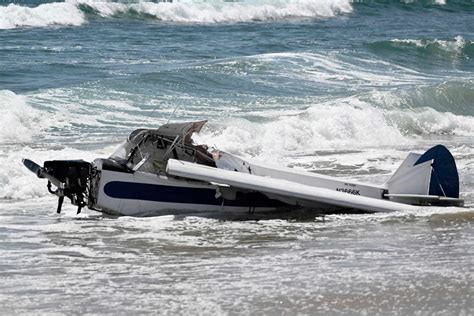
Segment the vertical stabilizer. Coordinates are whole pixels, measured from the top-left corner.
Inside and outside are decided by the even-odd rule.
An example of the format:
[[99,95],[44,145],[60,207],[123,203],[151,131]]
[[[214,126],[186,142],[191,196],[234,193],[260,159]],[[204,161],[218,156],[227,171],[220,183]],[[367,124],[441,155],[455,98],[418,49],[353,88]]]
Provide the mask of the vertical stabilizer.
[[423,163],[417,164],[417,161],[423,156],[420,154],[410,153],[388,182],[386,184],[390,194],[405,194],[428,195],[432,170],[431,169],[431,161],[427,161]]
[[434,195],[455,198],[459,198],[459,180],[458,173],[454,158],[447,148],[441,145],[438,145],[431,148],[416,161],[415,166],[419,165],[431,160],[433,161],[432,166],[432,170],[429,189],[429,195]]
[[459,200],[459,179],[456,165],[453,157],[447,148],[441,145],[437,145],[428,150],[422,155],[414,153],[410,153],[403,163],[385,185],[388,193],[384,195],[394,201],[413,204],[448,204],[461,205],[462,200]]

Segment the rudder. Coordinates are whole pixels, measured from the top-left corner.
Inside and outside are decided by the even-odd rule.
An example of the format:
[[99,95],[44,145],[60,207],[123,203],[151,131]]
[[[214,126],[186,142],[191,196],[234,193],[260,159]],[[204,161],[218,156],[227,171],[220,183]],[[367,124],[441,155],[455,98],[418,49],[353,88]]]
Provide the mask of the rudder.
[[384,197],[396,202],[419,205],[463,206],[463,202],[459,197],[459,178],[457,169],[454,158],[447,148],[442,145],[437,145],[427,150],[424,154],[410,153],[393,175],[385,184],[386,192]]
[[434,195],[455,198],[459,198],[459,176],[454,158],[448,149],[442,145],[436,145],[427,151],[416,161],[415,165],[423,163],[432,159],[432,169],[428,195]]

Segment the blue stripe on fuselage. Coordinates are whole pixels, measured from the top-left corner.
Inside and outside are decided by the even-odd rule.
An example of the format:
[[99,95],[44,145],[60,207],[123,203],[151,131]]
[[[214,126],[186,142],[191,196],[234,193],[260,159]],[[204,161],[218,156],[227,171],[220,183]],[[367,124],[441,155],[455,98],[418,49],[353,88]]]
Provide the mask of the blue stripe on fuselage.
[[[160,202],[194,204],[213,205],[222,205],[223,201],[223,197],[215,198],[216,189],[196,188],[182,187],[161,185],[129,182],[117,181],[112,181],[105,184],[104,189],[105,194],[110,197],[120,199],[128,199]],[[287,204],[277,200],[270,199],[264,195],[258,192],[251,192],[247,193],[237,192],[235,200],[224,200],[224,205],[229,206],[269,207],[278,207],[287,206]]]

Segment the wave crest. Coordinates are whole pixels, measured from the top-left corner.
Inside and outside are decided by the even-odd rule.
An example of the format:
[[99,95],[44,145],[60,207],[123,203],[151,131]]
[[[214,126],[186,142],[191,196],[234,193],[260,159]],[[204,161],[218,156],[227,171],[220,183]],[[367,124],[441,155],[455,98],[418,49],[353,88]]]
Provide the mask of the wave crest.
[[91,161],[99,156],[104,156],[104,153],[95,151],[86,151],[70,148],[56,149],[58,148],[49,148],[13,147],[0,156],[0,199],[17,200],[22,199],[44,197],[51,196],[45,188],[45,180],[38,178],[23,166],[22,161],[23,158],[31,158],[41,165],[47,160],[79,159],[83,159],[87,161]]
[[142,1],[130,3],[126,3],[107,1],[79,0],[67,0],[63,3],[53,3],[43,4],[33,8],[12,4],[5,7],[0,7],[0,29],[10,29],[20,27],[42,27],[54,25],[63,26],[78,26],[86,23],[86,15],[93,14],[103,17],[111,17],[119,15],[141,16],[169,22],[188,23],[213,23],[262,21],[292,18],[303,18],[332,17],[341,13],[348,13],[352,11],[351,0],[295,0],[287,1],[279,0],[275,1],[265,0],[248,0],[236,2],[230,2],[218,0],[212,1],[190,1],[156,2]]
[[0,90],[0,126],[3,126],[0,130],[0,143],[15,142],[22,142],[30,140],[33,135],[33,131],[38,129],[38,125],[41,115],[39,112],[27,105],[26,97],[18,95],[11,91],[7,90]]
[[[451,39],[446,40],[434,39],[398,39],[398,38],[387,41],[376,42],[368,44],[368,47],[378,53],[385,55],[399,56],[405,53],[408,58],[412,58],[416,57],[426,59],[430,62],[444,62],[447,60],[451,62],[454,60],[468,60],[474,56],[474,42],[466,39],[459,35]],[[435,61],[430,61],[431,57],[435,59]],[[426,57],[430,55],[430,59]]]
[[265,123],[259,122],[251,122],[244,119],[236,119],[226,120],[222,128],[218,126],[207,130],[200,134],[196,140],[210,145],[214,145],[223,150],[254,156],[283,156],[291,153],[311,150],[332,149],[365,148],[386,146],[410,142],[396,127],[390,126],[382,110],[375,108],[354,100],[347,100],[347,104],[332,105],[328,104],[316,105],[296,115],[283,115],[274,120]]
[[460,53],[474,43],[470,41],[465,39],[461,36],[457,36],[452,40],[440,40],[436,39],[432,40],[414,39],[394,39],[389,42],[394,43],[392,44],[403,46],[403,45],[412,46],[420,48],[433,49],[437,49],[442,50],[447,52]]
[[71,3],[47,3],[31,8],[14,4],[10,4],[7,6],[0,6],[0,29],[13,29],[19,27],[33,27],[58,26],[77,26],[82,25],[86,21],[83,13],[78,7]]
[[470,116],[462,116],[447,112],[439,112],[431,108],[421,108],[410,111],[393,111],[388,114],[389,119],[401,131],[412,134],[421,135],[445,135],[468,136],[466,137],[474,136],[474,117]]
[[215,146],[220,149],[240,154],[263,158],[282,157],[299,152],[304,152],[318,150],[354,150],[412,145],[421,137],[429,137],[433,135],[474,136],[474,117],[470,116],[457,115],[449,112],[439,112],[432,108],[404,109],[385,109],[377,107],[359,97],[349,97],[343,99],[333,100],[313,106],[297,114],[282,114],[264,121],[253,122],[242,118],[226,119],[220,124],[210,126],[197,136],[196,141]]
[[160,20],[176,22],[187,22],[210,23],[261,21],[290,18],[332,17],[340,13],[347,13],[352,11],[352,7],[349,0],[295,0],[291,1],[254,1],[232,2],[191,2],[161,3],[141,2],[135,5],[130,6],[131,10],[154,17]]

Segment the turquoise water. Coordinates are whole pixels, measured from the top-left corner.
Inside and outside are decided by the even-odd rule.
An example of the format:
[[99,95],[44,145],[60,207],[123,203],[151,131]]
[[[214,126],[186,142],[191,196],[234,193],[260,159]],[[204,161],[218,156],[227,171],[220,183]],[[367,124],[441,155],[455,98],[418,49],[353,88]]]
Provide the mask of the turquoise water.
[[[0,311],[4,313],[196,313],[211,314],[378,313],[467,314],[474,309],[472,283],[474,199],[474,1],[368,1],[322,0],[183,1],[168,3],[137,1],[77,1],[30,1],[0,2],[0,275]],[[468,208],[433,208],[414,213],[379,215],[334,215],[321,219],[233,221],[189,217],[129,218],[109,219],[87,210],[79,217],[69,205],[62,216],[55,215],[56,200],[47,193],[44,181],[37,180],[20,163],[24,156],[41,163],[49,159],[87,159],[108,156],[131,130],[143,127],[156,127],[170,119],[174,121],[209,119],[209,123],[195,140],[236,154],[306,170],[379,183],[386,181],[410,151],[423,151],[435,144],[444,143],[456,157],[461,181],[461,194]]]

